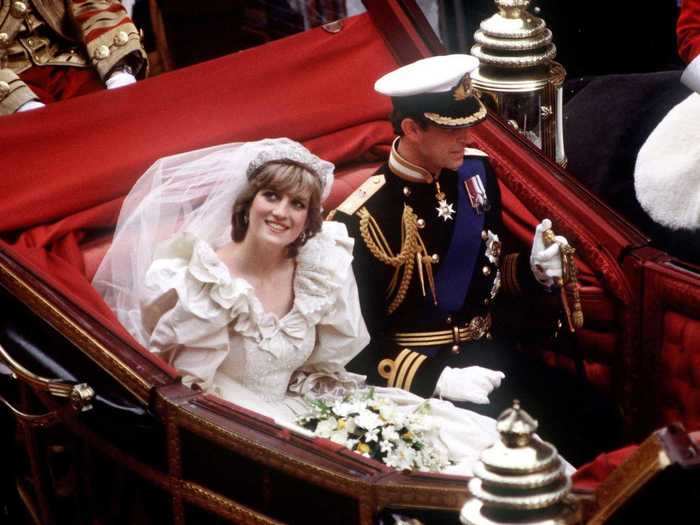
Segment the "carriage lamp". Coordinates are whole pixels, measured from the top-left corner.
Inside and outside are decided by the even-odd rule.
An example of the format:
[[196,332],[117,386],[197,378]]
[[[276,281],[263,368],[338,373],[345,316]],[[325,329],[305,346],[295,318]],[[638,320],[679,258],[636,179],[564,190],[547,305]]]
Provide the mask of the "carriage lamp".
[[480,65],[471,75],[472,85],[479,94],[485,105],[497,113],[559,165],[565,166],[567,162],[564,146],[563,129],[563,84],[566,74],[565,69],[555,61],[556,48],[552,41],[552,33],[543,19],[533,15],[527,10],[531,0],[494,0],[499,11],[481,23],[474,35],[475,43],[470,52],[479,59]]
[[515,400],[511,409],[502,412],[496,425],[501,439],[482,452],[480,459],[473,467],[474,476],[469,483],[469,491],[473,497],[466,502],[460,513],[460,521],[464,525],[578,525],[583,522],[579,503],[570,496],[571,481],[565,470],[565,466],[554,446],[539,439],[535,434],[538,424]]

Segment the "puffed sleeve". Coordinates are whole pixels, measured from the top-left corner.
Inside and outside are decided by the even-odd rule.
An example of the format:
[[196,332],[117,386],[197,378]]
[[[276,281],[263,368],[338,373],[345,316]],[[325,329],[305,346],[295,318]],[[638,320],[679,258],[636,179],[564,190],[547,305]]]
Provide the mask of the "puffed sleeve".
[[364,384],[364,376],[345,371],[345,365],[366,347],[370,339],[360,308],[357,285],[351,266],[353,241],[347,234],[346,227],[337,223],[325,223],[324,228],[326,235],[332,235],[334,245],[333,249],[326,246],[324,260],[327,266],[333,265],[333,276],[326,275],[324,280],[330,288],[330,305],[323,313],[316,326],[316,340],[314,350],[306,362],[294,375],[290,384],[290,390],[302,394],[325,394],[340,389],[357,388]]
[[217,326],[207,322],[193,314],[179,298],[172,308],[161,315],[156,324],[148,341],[148,349],[152,352],[157,354],[170,364],[183,373],[183,383],[189,386],[197,384],[206,390],[211,388],[215,373],[229,352],[229,340],[226,326]]
[[142,317],[147,336],[147,347],[183,373],[183,382],[189,386],[196,383],[206,390],[211,388],[214,375],[230,350],[228,326],[235,311],[236,297],[240,298],[242,291],[236,292],[237,283],[232,280],[211,248],[205,243],[187,238],[178,238],[159,251],[161,256],[154,260],[146,275],[146,285],[149,295],[142,303]]

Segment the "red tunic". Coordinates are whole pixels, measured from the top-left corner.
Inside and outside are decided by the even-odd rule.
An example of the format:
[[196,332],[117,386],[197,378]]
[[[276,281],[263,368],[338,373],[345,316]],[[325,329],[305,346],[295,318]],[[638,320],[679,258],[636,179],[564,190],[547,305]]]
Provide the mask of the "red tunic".
[[681,58],[685,63],[689,63],[700,54],[700,0],[683,0],[677,25],[677,34],[678,52]]

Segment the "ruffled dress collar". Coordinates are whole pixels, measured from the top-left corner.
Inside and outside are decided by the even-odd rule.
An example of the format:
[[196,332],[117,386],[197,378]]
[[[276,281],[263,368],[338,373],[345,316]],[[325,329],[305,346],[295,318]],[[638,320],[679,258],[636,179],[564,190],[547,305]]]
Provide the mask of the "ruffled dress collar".
[[[235,332],[254,339],[262,349],[278,357],[286,345],[281,343],[280,337],[299,349],[309,330],[333,307],[337,294],[351,269],[353,240],[348,236],[345,226],[335,222],[325,222],[320,232],[299,249],[293,286],[295,299],[289,312],[280,318],[265,311],[252,286],[243,278],[233,277],[227,267],[208,243],[189,234],[184,234],[159,250],[162,257],[186,257],[189,250],[189,260],[187,264],[187,279],[192,285],[187,287],[185,302],[192,313],[198,317],[229,324]],[[225,315],[211,315],[223,311]]]

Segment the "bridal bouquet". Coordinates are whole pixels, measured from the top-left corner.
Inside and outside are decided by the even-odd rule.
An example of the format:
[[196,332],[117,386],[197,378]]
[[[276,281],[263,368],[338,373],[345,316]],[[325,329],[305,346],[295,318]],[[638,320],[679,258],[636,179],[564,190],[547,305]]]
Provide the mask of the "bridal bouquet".
[[387,398],[374,396],[374,390],[370,389],[355,392],[343,398],[329,401],[319,400],[309,400],[311,412],[298,418],[297,423],[314,432],[317,436],[329,439],[365,456],[382,461],[389,466],[399,469],[413,469],[425,471],[439,471],[450,464],[445,450],[435,446],[434,428],[429,417],[430,407],[427,401],[411,412],[402,411],[396,403]]

